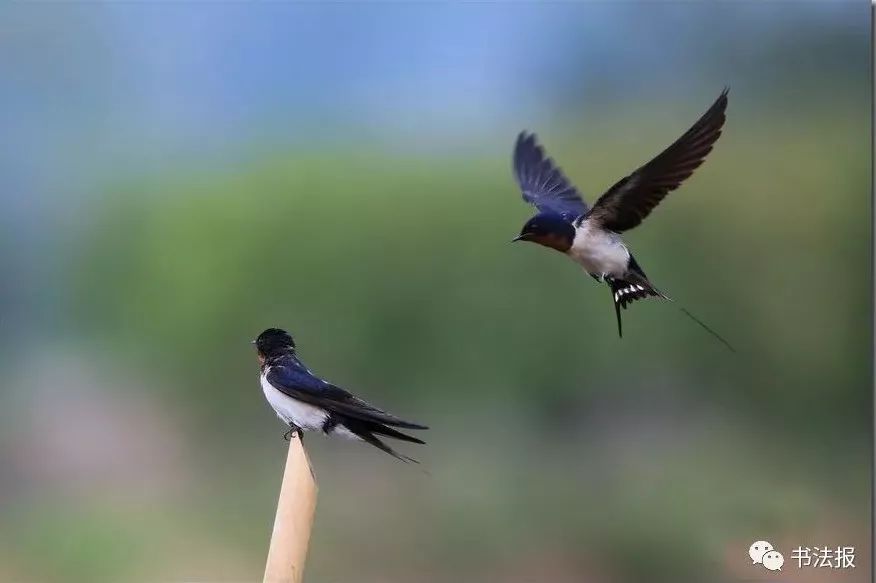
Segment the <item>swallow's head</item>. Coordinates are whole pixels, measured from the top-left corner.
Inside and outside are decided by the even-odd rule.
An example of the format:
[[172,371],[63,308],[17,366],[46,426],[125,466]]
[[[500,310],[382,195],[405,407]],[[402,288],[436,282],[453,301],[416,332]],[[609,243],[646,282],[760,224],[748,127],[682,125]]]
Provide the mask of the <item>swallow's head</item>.
[[285,354],[293,354],[295,351],[295,342],[291,335],[282,329],[270,328],[261,333],[256,340],[253,341],[258,352],[260,364],[264,364],[264,361],[268,358],[279,356]]
[[573,226],[558,214],[548,213],[540,213],[527,221],[518,236],[511,241],[524,241],[533,242],[565,253],[571,248],[575,235],[575,230]]

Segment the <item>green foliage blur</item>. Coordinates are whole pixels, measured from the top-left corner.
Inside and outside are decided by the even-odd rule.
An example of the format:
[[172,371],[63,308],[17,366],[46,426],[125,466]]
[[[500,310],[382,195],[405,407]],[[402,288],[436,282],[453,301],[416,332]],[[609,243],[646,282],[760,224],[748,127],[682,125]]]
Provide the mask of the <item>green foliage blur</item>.
[[[393,556],[387,576],[409,581],[421,569],[467,575],[521,554],[536,572],[557,553],[569,572],[608,572],[625,579],[693,577],[712,569],[724,537],[755,538],[750,526],[787,532],[820,524],[812,508],[854,517],[866,496],[869,347],[867,274],[869,214],[867,135],[856,114],[834,113],[802,128],[781,112],[768,124],[749,115],[743,91],[732,97],[728,128],[708,162],[628,240],[653,280],[734,342],[739,352],[732,355],[669,304],[640,303],[625,313],[627,336],[617,339],[609,294],[557,253],[508,242],[528,215],[511,180],[506,158],[391,156],[349,148],[319,152],[267,152],[248,167],[208,174],[182,172],[153,184],[117,186],[161,192],[153,197],[114,192],[97,218],[76,274],[79,324],[99,345],[125,355],[123,361],[166,380],[156,390],[196,426],[198,448],[215,448],[211,464],[237,466],[246,458],[244,475],[219,489],[227,499],[215,509],[242,504],[259,481],[257,512],[211,519],[256,568],[266,535],[283,431],[262,402],[249,340],[270,325],[293,330],[304,359],[314,370],[401,414],[432,424],[422,456],[428,477],[360,447],[311,439],[323,490],[311,568],[313,580],[346,580],[363,568],[379,582]],[[579,125],[546,142],[550,150],[589,197],[679,132],[680,113],[664,122],[640,120],[647,129],[633,144],[610,142],[610,128]],[[371,524],[383,524],[366,554],[349,523],[365,538]],[[365,555],[338,562],[333,554],[353,546]],[[639,124],[619,110],[605,116]]]

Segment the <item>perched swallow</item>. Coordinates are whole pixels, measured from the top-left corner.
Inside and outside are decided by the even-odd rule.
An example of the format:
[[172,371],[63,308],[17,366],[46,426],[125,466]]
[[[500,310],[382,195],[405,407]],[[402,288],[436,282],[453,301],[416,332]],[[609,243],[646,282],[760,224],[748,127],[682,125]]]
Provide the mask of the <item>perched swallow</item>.
[[422,445],[424,441],[397,431],[391,427],[419,430],[426,430],[426,426],[404,421],[377,408],[356,397],[344,389],[329,383],[311,373],[297,356],[295,343],[291,335],[281,329],[267,329],[255,340],[261,372],[260,383],[266,398],[280,419],[289,426],[289,430],[284,436],[287,440],[295,433],[301,435],[303,431],[321,431],[328,435],[337,435],[364,441],[403,461],[418,461],[396,452],[380,440],[376,434]]
[[[700,166],[721,134],[728,100],[726,88],[710,108],[689,130],[657,156],[612,186],[590,207],[552,159],[546,156],[535,135],[523,132],[518,136],[513,157],[513,170],[525,201],[537,207],[539,213],[527,221],[514,241],[530,241],[564,253],[581,266],[599,282],[606,282],[610,288],[617,317],[618,331],[622,337],[621,310],[634,301],[650,297],[669,298],[652,285],[619,234],[638,226],[669,192],[675,189]],[[727,345],[726,341],[682,308],[685,313]]]

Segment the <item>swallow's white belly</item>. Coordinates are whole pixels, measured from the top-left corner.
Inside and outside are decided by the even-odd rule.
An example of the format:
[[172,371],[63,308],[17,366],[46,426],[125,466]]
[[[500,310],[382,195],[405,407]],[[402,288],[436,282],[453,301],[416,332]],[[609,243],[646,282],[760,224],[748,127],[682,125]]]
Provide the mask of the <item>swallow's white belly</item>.
[[322,430],[324,424],[327,417],[326,411],[318,407],[293,399],[272,386],[267,379],[268,367],[260,377],[260,382],[266,398],[280,419],[286,423],[292,423],[304,430]]
[[618,234],[592,227],[588,221],[584,220],[576,229],[573,245],[566,253],[589,273],[598,276],[622,277],[627,271],[630,254],[623,242]]

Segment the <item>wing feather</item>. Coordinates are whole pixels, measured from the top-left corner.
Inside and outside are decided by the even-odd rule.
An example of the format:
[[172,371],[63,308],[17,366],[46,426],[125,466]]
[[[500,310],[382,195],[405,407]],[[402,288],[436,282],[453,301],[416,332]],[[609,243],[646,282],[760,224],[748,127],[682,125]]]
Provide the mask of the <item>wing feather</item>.
[[670,192],[675,189],[700,166],[721,134],[726,118],[725,112],[728,102],[728,89],[725,89],[714,103],[692,127],[656,157],[616,183],[597,200],[587,217],[613,232],[622,232],[638,226],[662,200]]
[[273,365],[268,372],[267,380],[276,388],[293,399],[353,418],[409,429],[427,429],[426,426],[405,421],[378,408],[373,406],[342,388],[331,384],[313,375],[308,371],[285,365]]
[[551,158],[547,157],[543,148],[539,145],[535,134],[520,132],[514,149],[513,170],[524,200],[535,206],[542,212],[550,212],[561,215],[570,222],[588,211],[588,207],[577,190]]

